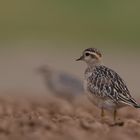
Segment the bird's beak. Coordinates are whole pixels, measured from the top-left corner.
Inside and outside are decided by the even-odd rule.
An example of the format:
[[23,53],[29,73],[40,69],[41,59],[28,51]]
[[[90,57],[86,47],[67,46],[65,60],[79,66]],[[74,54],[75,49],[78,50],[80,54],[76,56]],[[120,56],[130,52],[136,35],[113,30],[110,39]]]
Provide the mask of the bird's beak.
[[76,59],[76,61],[82,61],[84,58],[83,54],[80,58]]

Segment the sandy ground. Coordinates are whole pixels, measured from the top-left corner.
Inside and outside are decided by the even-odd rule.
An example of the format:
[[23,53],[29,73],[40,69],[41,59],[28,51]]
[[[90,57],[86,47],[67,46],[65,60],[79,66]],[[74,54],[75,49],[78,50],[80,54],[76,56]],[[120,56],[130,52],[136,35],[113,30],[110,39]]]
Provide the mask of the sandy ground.
[[53,97],[46,97],[44,101],[44,99],[39,98],[35,101],[25,98],[14,98],[10,96],[0,97],[0,139],[3,140],[47,140],[87,140],[85,139],[91,140],[95,139],[102,140],[114,140],[123,139],[129,140],[131,139],[136,140],[140,140],[140,111],[136,109],[132,108],[126,108],[119,110],[118,118],[115,124],[112,120],[112,114],[107,113],[103,123],[100,118],[100,110],[96,108],[84,97],[79,97],[79,99],[72,103],[64,100]]
[[[110,140],[127,139],[140,140],[140,110],[129,107],[119,110],[118,119],[116,125],[112,120],[112,114],[107,114],[104,123],[101,122],[100,115],[100,110],[96,108],[84,97],[80,97],[72,103],[64,100],[48,96],[46,89],[41,77],[35,73],[35,69],[42,64],[48,64],[54,68],[60,70],[76,75],[82,79],[85,66],[84,64],[75,62],[75,59],[80,56],[83,49],[78,49],[76,43],[74,47],[73,44],[65,44],[60,48],[62,49],[56,48],[61,46],[61,44],[37,43],[24,42],[26,43],[4,44],[0,44],[3,48],[0,49],[0,62],[1,66],[0,71],[0,140],[47,140],[87,140],[94,139],[103,140],[107,139]],[[123,51],[113,53],[102,46],[100,46],[104,53],[104,63],[108,66],[116,70],[125,80],[133,96],[140,101],[139,88],[139,74],[138,76],[140,65],[139,61],[140,59],[138,53],[132,51],[128,53],[125,51],[125,57]],[[80,48],[86,48],[84,43]],[[45,47],[36,48],[39,45]],[[63,47],[66,45],[68,48]]]

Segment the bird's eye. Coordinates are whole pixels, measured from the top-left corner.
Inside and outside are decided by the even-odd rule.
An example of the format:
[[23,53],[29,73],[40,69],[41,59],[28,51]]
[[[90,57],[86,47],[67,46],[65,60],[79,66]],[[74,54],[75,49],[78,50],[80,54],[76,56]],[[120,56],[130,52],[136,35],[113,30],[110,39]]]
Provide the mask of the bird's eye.
[[89,53],[85,53],[85,56],[89,56],[91,54]]

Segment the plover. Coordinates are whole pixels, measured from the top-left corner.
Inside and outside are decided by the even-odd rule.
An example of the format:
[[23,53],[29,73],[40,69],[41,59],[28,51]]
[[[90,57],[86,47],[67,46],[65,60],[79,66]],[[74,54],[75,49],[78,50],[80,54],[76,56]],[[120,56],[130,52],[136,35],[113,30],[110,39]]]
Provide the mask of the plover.
[[128,105],[136,108],[140,108],[140,103],[139,105],[131,95],[125,83],[121,77],[113,70],[101,64],[102,59],[102,55],[100,51],[98,49],[94,48],[89,48],[84,50],[82,55],[77,61],[81,60],[86,62],[87,66],[87,67],[85,71],[85,76],[84,87],[87,93],[89,98],[97,107],[101,108],[101,116],[103,119],[104,115],[104,109],[108,110],[112,110],[114,115],[114,120],[116,120],[117,110],[117,109]]
[[82,81],[78,78],[75,76],[71,74],[66,73],[61,71],[59,71],[52,69],[48,66],[46,65],[42,65],[44,66],[41,66],[37,69],[40,74],[42,74],[43,77],[46,85],[55,96],[59,97],[64,98],[70,101],[74,100],[76,97],[84,94],[84,90]]

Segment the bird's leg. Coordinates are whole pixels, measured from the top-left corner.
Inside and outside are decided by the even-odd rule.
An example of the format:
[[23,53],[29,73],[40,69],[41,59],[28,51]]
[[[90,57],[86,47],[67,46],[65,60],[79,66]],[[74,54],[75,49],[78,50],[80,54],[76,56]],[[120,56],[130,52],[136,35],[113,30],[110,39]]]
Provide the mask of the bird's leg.
[[101,115],[102,121],[105,115],[103,106],[101,109]]
[[117,112],[117,110],[115,108],[113,114],[114,122],[116,122]]

